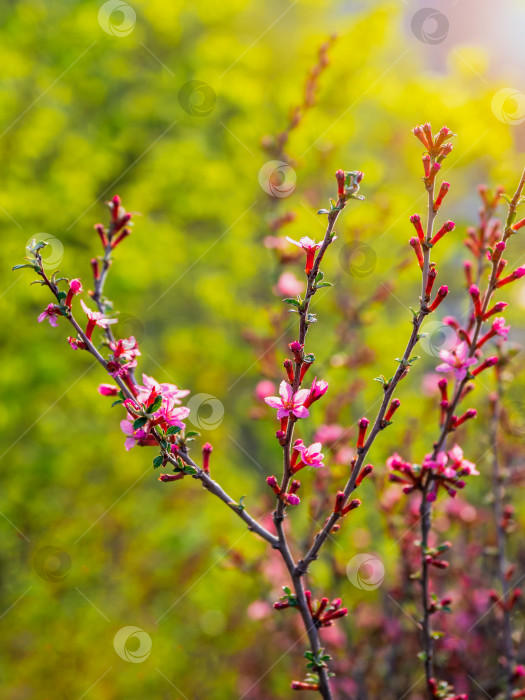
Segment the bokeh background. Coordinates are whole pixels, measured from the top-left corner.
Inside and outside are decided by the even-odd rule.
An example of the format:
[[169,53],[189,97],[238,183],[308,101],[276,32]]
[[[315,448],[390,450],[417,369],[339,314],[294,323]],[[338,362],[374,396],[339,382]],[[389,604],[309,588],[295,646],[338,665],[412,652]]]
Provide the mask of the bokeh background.
[[[381,396],[374,376],[392,374],[410,328],[409,306],[418,304],[418,275],[407,240],[412,235],[408,215],[425,211],[419,145],[409,130],[418,123],[447,124],[458,135],[442,176],[452,184],[443,215],[458,224],[442,251],[440,278],[453,289],[441,315],[466,308],[461,271],[465,227],[476,223],[479,182],[514,189],[525,161],[525,52],[519,31],[525,16],[522,2],[433,1],[430,13],[421,2],[279,2],[98,2],[29,0],[3,3],[0,36],[0,224],[2,229],[1,342],[0,634],[2,695],[6,700],[187,698],[288,698],[290,679],[303,677],[302,644],[289,618],[274,616],[269,607],[286,581],[271,552],[193,481],[159,484],[146,449],[124,452],[119,409],[96,393],[102,374],[87,355],[69,349],[63,322],[57,330],[35,320],[49,300],[27,270],[12,273],[31,237],[49,237],[48,262],[89,287],[89,259],[100,252],[92,225],[108,217],[104,202],[118,192],[128,210],[139,212],[132,235],[118,250],[106,290],[119,312],[121,334],[137,336],[143,350],[139,370],[200,394],[192,426],[213,444],[212,469],[231,494],[264,518],[272,509],[263,478],[280,470],[273,417],[253,396],[262,378],[278,382],[287,341],[294,339],[293,318],[283,311],[276,284],[284,269],[301,277],[300,262],[283,267],[264,241],[276,216],[295,212],[286,235],[320,237],[324,220],[315,213],[334,192],[333,172],[339,167],[364,170],[363,203],[353,203],[338,226],[339,238],[324,268],[335,288],[315,298],[320,324],[311,331],[308,348],[317,355],[316,373],[334,386],[332,400],[316,406],[305,436],[324,421],[351,427]],[[404,442],[420,457],[433,441],[433,400],[425,395],[425,376],[433,370],[442,337],[436,334],[400,391],[404,416],[378,441],[371,456],[380,476],[365,486],[364,505],[315,566],[310,585],[356,608],[332,639],[341,664],[352,662],[353,681],[339,687],[340,697],[374,697],[374,683],[387,678],[381,697],[420,697],[421,674],[411,650],[403,660],[378,650],[383,641],[376,615],[386,613],[398,639],[416,638],[410,598],[396,608],[388,591],[397,585],[399,553],[380,502],[386,456]],[[371,591],[360,590],[345,576],[347,561],[362,552],[377,555],[385,565],[385,584]],[[316,98],[280,150],[276,140],[302,101],[320,46],[337,33],[327,51],[331,64],[318,75]],[[125,626],[140,627],[151,641],[151,653],[140,663],[131,663],[115,654],[114,635]],[[285,197],[273,197],[259,170],[273,159],[287,161],[295,185]],[[525,427],[519,353],[507,395],[514,428],[510,437],[519,443]],[[506,293],[515,342],[525,341],[525,293],[516,285]],[[292,514],[299,545],[310,541],[317,512],[305,508]],[[482,463],[488,442],[481,421],[468,435],[469,459]],[[342,453],[323,478],[331,493],[343,482],[347,467]],[[451,525],[471,540],[476,517],[467,503]],[[467,488],[474,507],[486,504],[488,484],[481,479]],[[524,262],[525,247],[518,235],[512,242],[511,262]],[[490,376],[476,398],[484,415]],[[466,638],[461,653],[474,656]],[[471,683],[472,698],[484,695]],[[477,676],[480,688],[491,680]]]

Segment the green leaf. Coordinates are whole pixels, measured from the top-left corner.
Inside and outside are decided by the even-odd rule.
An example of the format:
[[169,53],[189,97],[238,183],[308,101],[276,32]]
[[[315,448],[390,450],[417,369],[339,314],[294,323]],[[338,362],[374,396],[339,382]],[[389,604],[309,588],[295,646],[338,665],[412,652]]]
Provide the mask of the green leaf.
[[324,273],[321,271],[319,271],[316,276],[315,281],[315,283],[316,285],[324,279]]
[[333,287],[333,284],[328,282],[324,282],[315,286],[316,289],[320,289],[324,287]]
[[67,293],[63,291],[59,291],[57,295],[57,298],[59,302],[65,300],[67,296]]
[[373,379],[383,385],[384,387],[387,383],[386,378],[382,375],[379,376]]
[[166,434],[167,436],[172,435],[174,435],[180,432],[181,430],[182,429],[178,426],[171,426],[166,430]]
[[20,265],[15,265],[12,269],[12,271],[15,271],[19,269],[26,268],[30,268],[36,271],[39,271],[40,268],[34,265],[28,264],[18,264]]
[[124,402],[120,399],[115,401],[114,401],[111,406],[111,407],[115,407],[114,406],[122,404]]
[[153,461],[153,467],[156,469],[162,465],[164,461],[164,457],[162,455],[158,455]]
[[424,651],[422,651],[417,654],[417,658],[418,658],[422,661],[426,661],[427,659],[427,653]]
[[323,214],[329,214],[329,211],[326,209],[319,209],[317,212],[318,215]]
[[152,405],[148,408],[148,412],[150,413],[154,413],[161,407],[162,403],[162,395],[158,395]]
[[186,438],[190,438],[195,437],[200,435],[201,434],[197,431],[188,431],[184,434]]
[[292,305],[298,308],[300,308],[301,304],[297,299],[291,298],[285,298],[281,301],[283,301],[283,303]]
[[148,418],[146,417],[138,417],[133,423],[133,430],[137,430],[141,428],[148,422]]

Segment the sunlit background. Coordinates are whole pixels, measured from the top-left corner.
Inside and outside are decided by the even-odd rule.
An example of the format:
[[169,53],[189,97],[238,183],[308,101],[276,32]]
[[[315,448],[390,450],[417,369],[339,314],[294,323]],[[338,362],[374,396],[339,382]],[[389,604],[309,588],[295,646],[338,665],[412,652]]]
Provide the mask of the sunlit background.
[[[4,3],[0,43],[0,177],[2,357],[0,543],[1,694],[6,700],[187,698],[264,700],[290,697],[289,680],[304,676],[299,627],[270,609],[286,579],[274,556],[230,512],[192,481],[159,484],[146,448],[125,452],[121,410],[95,391],[103,373],[87,354],[70,349],[64,320],[57,329],[35,321],[50,299],[28,271],[12,272],[30,238],[48,238],[48,265],[90,286],[90,258],[101,252],[93,225],[108,218],[105,201],[118,192],[128,210],[138,212],[132,236],[117,249],[106,290],[119,312],[121,335],[135,335],[143,350],[139,370],[199,394],[189,426],[200,431],[195,450],[205,441],[213,443],[212,471],[235,499],[241,497],[259,519],[272,512],[264,477],[281,469],[274,414],[253,396],[260,379],[280,382],[287,343],[295,338],[294,318],[285,312],[277,284],[284,270],[302,279],[300,262],[282,266],[266,240],[275,217],[294,211],[282,235],[322,237],[324,220],[315,213],[335,192],[335,169],[362,169],[364,202],[354,202],[344,214],[324,271],[335,287],[315,297],[318,326],[311,329],[308,349],[317,355],[316,374],[332,384],[324,407],[317,404],[304,428],[309,438],[323,421],[349,427],[376,405],[381,389],[373,377],[392,374],[410,331],[410,306],[418,305],[418,271],[409,245],[411,213],[425,211],[420,146],[410,129],[429,119],[436,130],[445,123],[458,135],[441,175],[452,184],[442,215],[458,225],[441,252],[440,279],[452,288],[441,315],[465,310],[462,243],[466,226],[477,224],[478,183],[503,184],[512,194],[525,162],[525,58],[523,2],[477,0],[417,2],[211,2],[111,1],[106,3],[26,0]],[[404,414],[378,441],[371,456],[379,477],[364,487],[363,506],[313,568],[310,585],[356,609],[325,643],[350,664],[356,645],[366,650],[366,630],[377,610],[387,606],[398,573],[397,552],[379,504],[386,457],[404,442],[419,459],[433,441],[434,402],[425,395],[425,375],[434,369],[438,350],[430,343],[400,390]],[[382,698],[420,697],[420,670],[414,654],[402,662],[393,681],[387,656],[378,673],[388,680]],[[372,591],[359,590],[344,573],[348,560],[361,552],[376,554],[385,564],[385,584]],[[280,152],[276,140],[300,105],[320,48],[335,33],[327,52],[331,63],[319,75],[314,100]],[[506,292],[514,342],[525,342],[525,293],[517,285]],[[354,698],[368,684],[366,661],[380,642],[376,639],[339,689],[340,698]],[[492,389],[489,376],[476,399],[483,415],[467,442],[473,462],[486,453],[484,393]],[[525,434],[519,354],[508,396],[518,439]],[[262,169],[270,160],[286,161],[292,186],[276,197]],[[289,518],[303,547],[320,524],[306,506]],[[126,626],[145,632],[129,642],[128,657],[140,648],[143,659],[119,657],[115,635]],[[326,471],[325,486],[333,494],[349,468],[343,453]],[[393,607],[400,635],[418,636],[409,615]],[[509,256],[513,264],[524,263],[525,245],[516,235]],[[480,479],[465,496],[483,505],[487,487]],[[304,478],[304,498],[312,488],[312,476]],[[464,527],[474,519],[465,503]]]

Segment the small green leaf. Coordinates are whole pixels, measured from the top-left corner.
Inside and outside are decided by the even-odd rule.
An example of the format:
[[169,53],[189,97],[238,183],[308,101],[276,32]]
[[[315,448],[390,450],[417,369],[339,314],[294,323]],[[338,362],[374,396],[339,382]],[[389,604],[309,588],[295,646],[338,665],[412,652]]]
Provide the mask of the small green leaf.
[[39,267],[29,264],[18,264],[20,265],[15,265],[12,269],[12,271],[15,271],[19,269],[26,268],[30,268],[36,271],[39,271]]
[[315,286],[316,289],[320,289],[324,287],[333,287],[333,284],[328,282],[324,282]]
[[184,434],[186,438],[190,438],[195,437],[200,435],[201,434],[197,431],[188,431]]
[[326,209],[321,209],[317,211],[317,213],[318,215],[323,214],[329,214],[329,211]]
[[283,301],[283,303],[295,306],[295,307],[300,308],[301,304],[297,299],[291,298],[285,298],[281,301]]
[[152,405],[148,408],[148,412],[150,413],[154,413],[161,407],[163,398],[161,394],[155,398],[155,400]]
[[172,435],[174,435],[180,432],[181,430],[182,429],[178,426],[171,426],[167,429],[166,434],[167,436]]
[[120,399],[115,401],[114,401],[111,406],[111,407],[115,407],[114,406],[122,404],[124,402]]
[[133,430],[137,430],[141,428],[147,423],[148,419],[147,417],[138,417],[133,423]]
[[153,467],[156,469],[162,465],[164,461],[164,457],[162,455],[158,455],[153,461]]
[[316,276],[315,281],[315,283],[316,285],[324,279],[324,273],[321,271],[319,271]]
[[427,659],[427,653],[424,651],[422,651],[417,654],[417,658],[418,658],[422,661],[426,661]]
[[67,295],[67,293],[63,291],[59,291],[61,292],[58,292],[57,297],[58,301],[60,302],[66,299]]

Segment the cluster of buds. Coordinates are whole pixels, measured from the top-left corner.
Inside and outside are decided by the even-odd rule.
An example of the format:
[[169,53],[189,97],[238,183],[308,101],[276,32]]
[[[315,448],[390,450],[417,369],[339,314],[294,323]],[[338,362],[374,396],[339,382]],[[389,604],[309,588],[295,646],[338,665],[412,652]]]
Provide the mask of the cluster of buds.
[[283,492],[280,487],[275,476],[272,475],[266,478],[267,483],[279,499],[286,503],[288,505],[297,505],[300,503],[300,499],[296,494],[302,484],[297,480],[291,480],[288,486],[287,492]]
[[395,452],[387,461],[387,466],[391,471],[388,479],[393,482],[403,484],[403,493],[409,494],[416,490],[423,491],[429,472],[432,476],[431,487],[426,496],[428,501],[436,501],[440,486],[453,498],[456,494],[458,489],[464,488],[465,484],[464,478],[473,475],[480,475],[474,464],[463,458],[463,451],[457,444],[447,452],[443,451],[439,452],[435,458],[431,454],[425,455],[422,465],[406,462]]
[[452,144],[448,141],[456,135],[447,127],[443,126],[437,134],[433,135],[431,126],[428,122],[421,126],[416,126],[413,130],[414,135],[419,139],[425,148],[426,152],[422,158],[424,174],[423,179],[427,188],[433,183],[437,174],[441,168],[441,164],[445,158],[449,155],[452,150]]
[[506,600],[501,594],[496,591],[492,589],[488,592],[490,601],[501,610],[510,612],[514,607],[521,596],[522,592],[520,588],[514,588],[509,595]]
[[357,194],[359,190],[359,186],[363,178],[363,173],[360,171],[346,171],[339,169],[335,175],[338,186],[338,195],[340,202],[344,202],[348,198],[364,199],[362,196]]
[[[449,567],[449,562],[442,559],[442,556],[449,550],[452,545],[448,541],[435,547],[425,549],[424,553],[424,559],[426,564],[439,569],[445,569]],[[445,598],[438,602],[437,600],[433,601],[430,607],[429,612],[433,613],[444,608],[448,609],[451,603],[451,598]]]
[[468,694],[456,694],[451,686],[445,681],[437,681],[433,678],[428,679],[428,687],[432,698],[435,698],[439,700],[468,700]]
[[305,595],[309,611],[317,627],[330,627],[336,619],[342,618],[348,614],[348,608],[341,608],[342,601],[338,598],[330,602],[328,598],[324,597],[319,601],[312,601],[311,592],[306,589]]
[[103,224],[99,223],[94,227],[100,238],[100,239],[105,252],[108,248],[113,249],[128,236],[131,234],[132,218],[132,214],[125,211],[122,206],[120,197],[116,195],[107,203],[111,213],[111,221],[107,229]]

